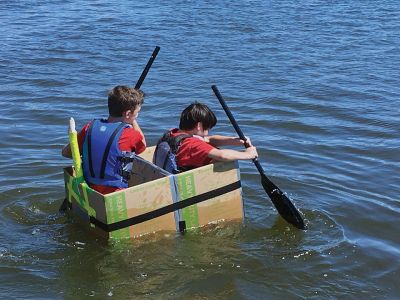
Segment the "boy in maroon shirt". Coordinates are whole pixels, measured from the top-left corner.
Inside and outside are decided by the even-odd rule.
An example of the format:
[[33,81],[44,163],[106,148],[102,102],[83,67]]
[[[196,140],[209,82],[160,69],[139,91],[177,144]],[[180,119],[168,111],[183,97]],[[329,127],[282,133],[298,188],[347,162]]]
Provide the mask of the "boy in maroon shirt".
[[[213,135],[209,136],[209,130],[216,125],[217,119],[215,115],[207,105],[196,102],[184,109],[181,115],[179,127],[171,130],[166,134],[171,138],[175,138],[185,134],[185,137],[176,148],[178,148],[175,159],[179,170],[183,171],[206,165],[214,161],[223,161],[248,160],[256,158],[258,155],[255,147],[251,145],[250,138],[245,141],[241,140],[237,137],[232,137],[217,135]],[[243,146],[245,142],[250,146],[243,151],[238,151],[230,149],[220,149],[216,147],[225,146]],[[159,153],[154,154],[159,156]]]
[[[142,131],[137,121],[138,114],[144,101],[144,94],[141,90],[137,90],[126,86],[117,86],[108,93],[108,103],[109,115],[106,120],[101,120],[104,128],[112,123],[121,123],[123,126],[120,133],[119,139],[117,142],[117,151],[133,152],[140,155],[146,148],[146,142]],[[122,188],[114,185],[104,180],[104,184],[94,184],[87,180],[88,174],[84,171],[85,179],[91,188],[103,194],[107,194],[122,189]],[[86,124],[78,134],[78,139],[79,149],[82,156],[83,164],[87,159],[84,154],[83,145],[89,129],[95,120],[92,120]],[[62,150],[62,155],[68,158],[72,158],[71,150],[69,144],[66,144]],[[94,151],[98,151],[95,146]],[[115,158],[111,158],[112,160],[116,160]],[[116,152],[111,152],[111,155]]]

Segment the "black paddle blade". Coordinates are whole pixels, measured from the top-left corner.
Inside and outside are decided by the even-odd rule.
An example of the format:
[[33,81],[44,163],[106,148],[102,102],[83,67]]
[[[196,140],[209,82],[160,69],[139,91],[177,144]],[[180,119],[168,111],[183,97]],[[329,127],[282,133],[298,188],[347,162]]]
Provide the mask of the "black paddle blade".
[[276,208],[278,212],[286,221],[294,226],[299,229],[306,229],[304,222],[300,214],[293,204],[286,195],[284,195],[282,191],[272,182],[263,174],[261,172],[261,182],[265,190]]
[[64,199],[59,209],[59,212],[62,213],[63,213],[67,210],[68,206],[68,200],[66,199]]

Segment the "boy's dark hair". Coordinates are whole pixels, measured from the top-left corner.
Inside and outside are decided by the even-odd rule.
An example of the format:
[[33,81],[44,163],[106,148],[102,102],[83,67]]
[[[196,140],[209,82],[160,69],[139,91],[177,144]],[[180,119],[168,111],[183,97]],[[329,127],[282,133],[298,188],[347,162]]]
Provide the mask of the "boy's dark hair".
[[109,115],[113,117],[121,117],[123,113],[128,110],[134,111],[137,107],[142,105],[144,101],[144,93],[140,90],[125,86],[115,86],[108,94],[108,103]]
[[190,130],[194,129],[197,123],[201,122],[204,130],[210,129],[216,125],[217,119],[215,115],[207,105],[196,102],[194,102],[184,109],[181,114],[180,120],[179,129],[184,130]]

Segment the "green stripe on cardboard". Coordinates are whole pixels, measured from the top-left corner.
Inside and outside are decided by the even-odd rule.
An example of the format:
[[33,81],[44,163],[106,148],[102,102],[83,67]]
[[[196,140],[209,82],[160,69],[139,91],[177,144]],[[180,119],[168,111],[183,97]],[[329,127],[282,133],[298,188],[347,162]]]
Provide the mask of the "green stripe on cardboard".
[[[125,192],[120,192],[113,195],[105,196],[106,209],[107,215],[107,223],[109,224],[128,219],[128,214],[126,205]],[[115,239],[130,238],[129,227],[126,228],[121,229],[111,232],[110,233],[110,238]]]
[[[196,196],[195,183],[193,173],[187,174],[181,174],[177,176],[179,194],[182,201],[191,197]],[[182,209],[182,217],[186,224],[186,228],[199,227],[199,218],[197,204],[195,204]]]

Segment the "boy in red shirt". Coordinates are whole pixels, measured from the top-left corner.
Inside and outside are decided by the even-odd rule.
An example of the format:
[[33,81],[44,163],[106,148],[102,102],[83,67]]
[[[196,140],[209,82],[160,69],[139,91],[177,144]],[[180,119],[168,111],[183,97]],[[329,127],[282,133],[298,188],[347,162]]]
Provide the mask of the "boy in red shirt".
[[[117,86],[108,93],[108,103],[109,115],[107,119],[95,119],[87,123],[78,134],[78,140],[80,152],[82,156],[82,163],[85,180],[91,188],[103,194],[110,193],[128,187],[127,179],[122,172],[123,163],[120,158],[132,153],[139,154],[143,152],[146,148],[146,142],[142,131],[137,121],[138,114],[144,101],[144,93],[140,90],[124,86]],[[62,150],[62,155],[68,158],[72,157],[70,146],[68,143]]]
[[[210,129],[216,125],[217,119],[215,115],[207,105],[196,102],[184,109],[181,115],[179,127],[171,130],[165,134],[159,143],[168,137],[169,141],[173,140],[178,137],[183,135],[184,137],[176,147],[175,160],[179,171],[183,171],[206,165],[214,161],[223,161],[246,160],[254,159],[258,156],[256,148],[252,146],[250,140],[245,141],[241,140],[237,137],[232,137],[217,135],[208,136]],[[245,142],[250,146],[243,151],[238,151],[230,149],[219,149],[216,147],[227,146],[243,146]],[[158,151],[163,151],[161,147],[157,147],[154,160],[161,168],[163,164],[157,157],[164,157],[164,155]]]

